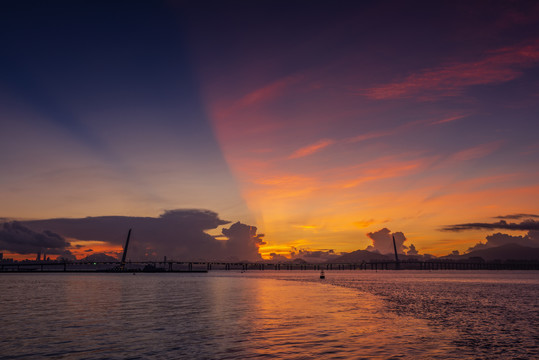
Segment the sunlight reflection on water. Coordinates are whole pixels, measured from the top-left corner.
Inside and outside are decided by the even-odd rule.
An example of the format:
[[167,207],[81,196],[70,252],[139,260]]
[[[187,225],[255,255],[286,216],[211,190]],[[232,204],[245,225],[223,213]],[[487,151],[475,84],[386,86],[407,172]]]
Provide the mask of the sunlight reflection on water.
[[[539,358],[539,280],[539,271],[399,271],[336,271],[328,274],[325,282],[375,295],[383,302],[385,311],[396,314],[425,320],[433,331],[439,331],[441,337],[451,333],[451,343],[457,348],[448,357],[484,358],[495,359],[518,358],[528,359]],[[293,273],[283,272],[273,276],[280,279],[310,282],[317,281],[311,274],[301,272]],[[250,276],[268,276],[263,274],[250,273]]]
[[[91,359],[114,358],[186,358],[209,359],[282,358],[312,359],[329,358],[459,358],[467,348],[459,343],[459,329],[452,326],[439,326],[432,320],[387,304],[389,295],[409,301],[392,277],[381,278],[364,272],[342,273],[329,272],[328,281],[319,281],[313,272],[273,272],[265,271],[242,274],[231,272],[211,272],[207,274],[51,274],[12,274],[0,276],[0,293],[3,334],[0,340],[0,358],[77,358]],[[389,294],[372,288],[382,284]],[[424,292],[426,288],[419,286],[415,290]]]

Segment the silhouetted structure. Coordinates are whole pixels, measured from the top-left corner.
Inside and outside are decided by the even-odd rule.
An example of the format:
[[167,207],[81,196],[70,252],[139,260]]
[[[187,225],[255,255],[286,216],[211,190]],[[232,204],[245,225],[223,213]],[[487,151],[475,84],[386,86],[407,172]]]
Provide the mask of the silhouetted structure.
[[[174,272],[183,273],[206,272],[214,270],[239,270],[243,271],[252,270],[313,270],[322,271],[365,270],[421,270],[425,271],[446,270],[539,270],[539,261],[494,261],[490,262],[467,259],[462,261],[440,260],[433,260],[425,261],[419,260],[387,261],[383,261],[348,263],[278,263],[265,262],[261,263],[241,262],[201,261],[196,262],[188,261],[169,261],[165,263],[156,261],[140,261],[130,262],[131,268],[128,272]],[[42,261],[9,261],[3,260],[0,264],[0,272],[74,272],[78,273],[85,272],[117,272],[120,268],[120,262],[73,261],[66,260]],[[117,265],[111,270],[109,265]]]
[[399,262],[397,250],[394,235],[391,237],[393,238],[393,242],[395,255],[395,262],[396,270],[399,270],[400,268],[400,262]]
[[131,230],[133,229],[129,229],[125,245],[123,253],[122,258],[120,265],[120,269],[122,272],[125,268],[126,256],[128,248],[130,238]]

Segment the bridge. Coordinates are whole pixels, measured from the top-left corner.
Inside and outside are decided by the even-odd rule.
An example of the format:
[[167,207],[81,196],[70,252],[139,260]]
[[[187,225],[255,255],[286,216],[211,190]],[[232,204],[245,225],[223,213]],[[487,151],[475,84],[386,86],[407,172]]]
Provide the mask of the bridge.
[[497,261],[493,262],[477,261],[427,261],[406,260],[402,261],[384,261],[349,263],[324,263],[240,262],[180,261],[93,262],[67,261],[38,261],[0,262],[0,272],[93,272],[205,272],[219,270],[229,271],[234,270],[244,271],[253,270],[317,270],[334,271],[353,270],[425,270],[429,271],[440,270],[539,270],[539,261]]

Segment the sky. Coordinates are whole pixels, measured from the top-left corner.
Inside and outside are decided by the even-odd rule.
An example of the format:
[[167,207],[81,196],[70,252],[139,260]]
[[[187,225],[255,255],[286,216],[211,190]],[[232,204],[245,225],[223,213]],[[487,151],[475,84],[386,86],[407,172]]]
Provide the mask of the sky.
[[[0,231],[0,251],[25,256],[36,250],[14,246],[30,236],[52,253],[81,256],[96,251],[119,252],[128,227],[139,225],[140,255],[210,257],[223,251],[231,258],[259,259],[301,251],[346,252],[376,246],[376,234],[402,234],[403,251],[412,247],[423,254],[445,255],[455,250],[464,252],[498,231],[513,237],[532,238],[539,214],[539,6],[536,1],[150,1],[4,1],[0,6],[0,33],[3,50],[0,59],[0,216],[9,226]],[[88,217],[98,224],[111,220],[94,232],[88,231]],[[151,239],[155,230],[164,240]],[[186,230],[193,218],[198,226]],[[236,236],[236,246],[225,245]],[[65,230],[68,222],[78,229]]]

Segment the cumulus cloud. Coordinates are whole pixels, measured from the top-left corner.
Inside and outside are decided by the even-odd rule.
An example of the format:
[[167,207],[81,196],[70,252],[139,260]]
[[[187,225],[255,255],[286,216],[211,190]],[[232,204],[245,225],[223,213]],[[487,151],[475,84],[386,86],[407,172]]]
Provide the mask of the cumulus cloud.
[[366,235],[372,240],[372,245],[365,250],[372,251],[377,251],[382,254],[394,254],[393,241],[393,237],[394,235],[397,252],[399,253],[403,253],[409,248],[403,243],[407,240],[402,232],[398,232],[392,233],[388,228],[384,228],[373,233],[372,231]]
[[234,257],[240,260],[248,260],[252,261],[261,259],[258,250],[259,246],[267,244],[261,239],[265,236],[262,234],[257,234],[257,227],[246,225],[238,222],[231,225],[229,229],[223,228],[222,233],[229,239],[226,243],[226,252],[229,256]]
[[412,243],[409,247],[409,249],[406,254],[409,255],[418,255],[419,253],[415,247],[414,243],[413,245]]
[[41,232],[37,232],[30,229],[18,221],[3,223],[0,229],[0,249],[14,253],[23,254],[45,253],[58,255],[70,254],[66,248],[70,246],[70,243],[66,241],[63,237],[58,234],[48,230]]
[[486,242],[484,243],[480,242],[467,250],[468,252],[478,250],[489,248],[496,247],[509,244],[517,244],[522,246],[531,247],[539,247],[539,231],[530,231],[524,236],[515,236],[507,234],[501,233],[497,233],[490,235],[486,236]]
[[132,228],[131,239],[127,256],[131,260],[144,259],[162,259],[164,255],[169,259],[184,261],[199,260],[221,260],[236,257],[242,260],[256,260],[260,258],[257,247],[262,244],[261,235],[256,235],[256,228],[237,223],[222,231],[229,240],[217,240],[206,232],[229,223],[219,218],[218,214],[209,210],[191,209],[168,210],[158,217],[105,216],[69,219],[64,218],[29,221],[23,223],[34,231],[52,230],[66,237],[84,241],[101,241],[120,247],[124,245],[128,229]]

